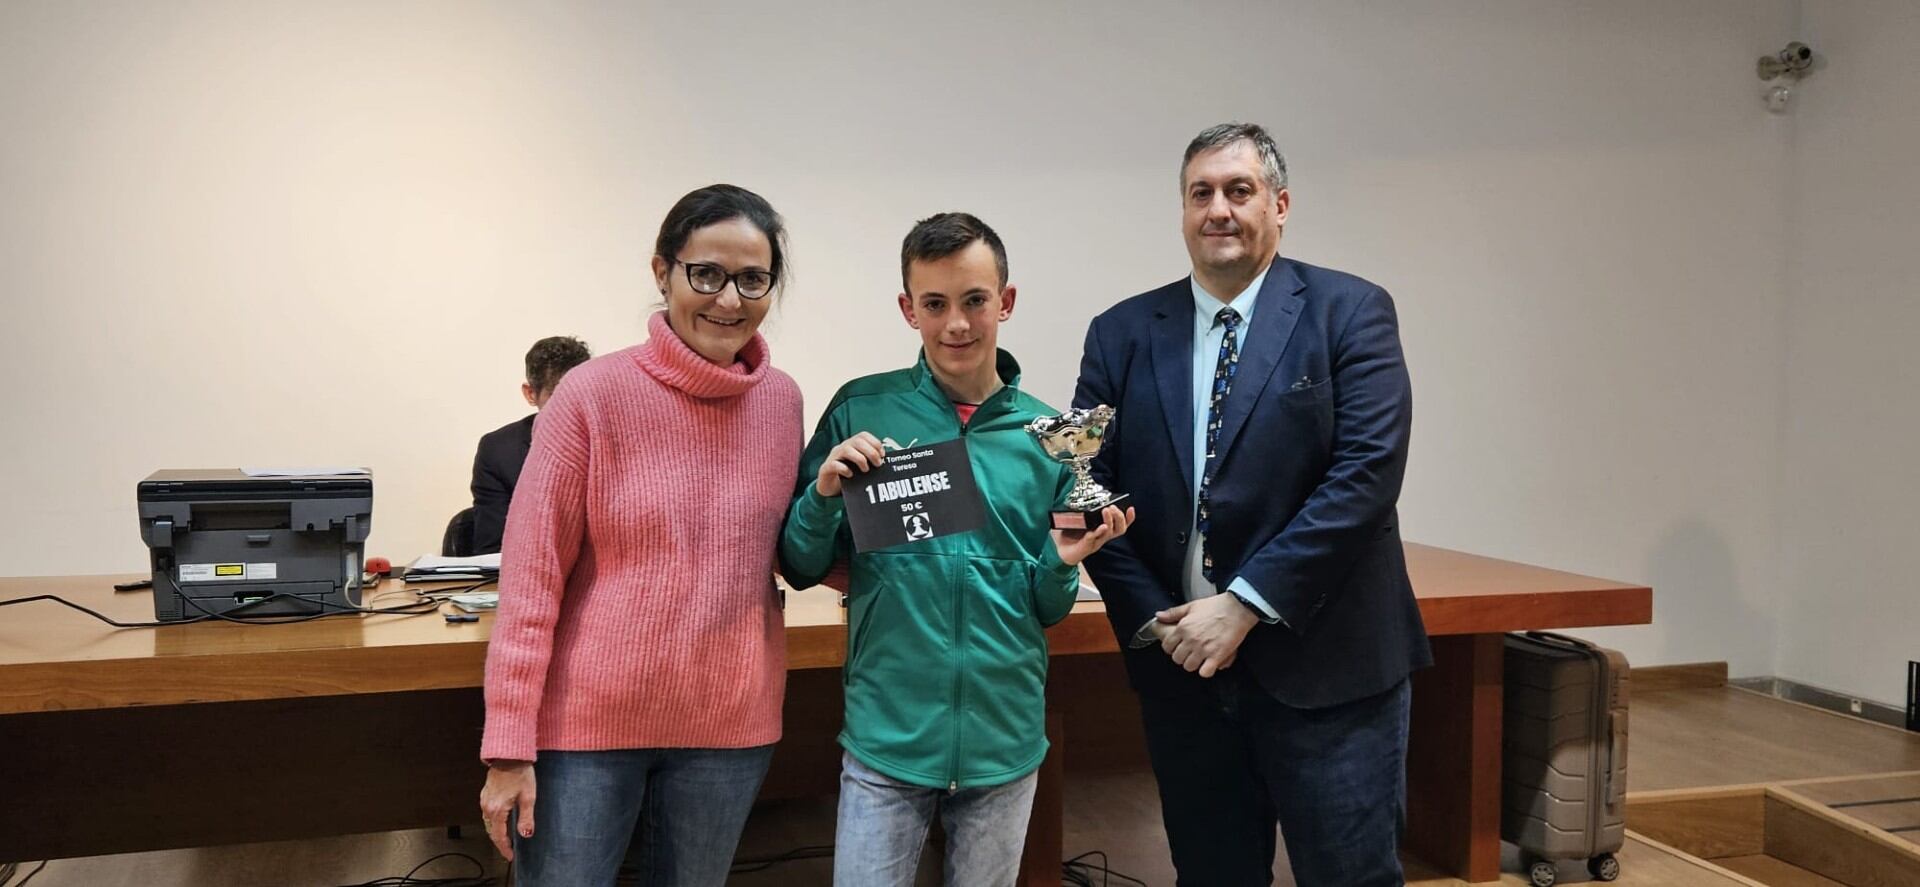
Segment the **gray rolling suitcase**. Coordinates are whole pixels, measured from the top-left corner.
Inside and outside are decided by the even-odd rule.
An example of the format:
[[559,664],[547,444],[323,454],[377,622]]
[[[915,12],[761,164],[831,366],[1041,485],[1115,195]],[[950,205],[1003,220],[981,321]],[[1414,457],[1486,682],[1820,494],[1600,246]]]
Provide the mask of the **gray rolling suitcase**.
[[1627,662],[1622,655],[1564,635],[1532,632],[1505,637],[1502,837],[1520,847],[1523,867],[1535,887],[1551,887],[1557,878],[1556,860],[1584,859],[1593,878],[1610,882],[1619,876],[1619,866],[1614,854],[1624,845],[1629,686]]

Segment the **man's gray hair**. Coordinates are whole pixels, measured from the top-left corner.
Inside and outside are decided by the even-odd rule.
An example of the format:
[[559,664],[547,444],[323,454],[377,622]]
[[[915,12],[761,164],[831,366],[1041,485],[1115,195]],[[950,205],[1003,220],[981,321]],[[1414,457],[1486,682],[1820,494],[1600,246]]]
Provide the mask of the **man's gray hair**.
[[1199,133],[1186,148],[1180,172],[1183,188],[1185,183],[1185,173],[1193,158],[1202,153],[1223,148],[1242,141],[1249,142],[1259,159],[1263,175],[1270,189],[1276,193],[1287,187],[1287,172],[1285,160],[1272,137],[1264,128],[1257,124],[1233,122],[1212,126]]

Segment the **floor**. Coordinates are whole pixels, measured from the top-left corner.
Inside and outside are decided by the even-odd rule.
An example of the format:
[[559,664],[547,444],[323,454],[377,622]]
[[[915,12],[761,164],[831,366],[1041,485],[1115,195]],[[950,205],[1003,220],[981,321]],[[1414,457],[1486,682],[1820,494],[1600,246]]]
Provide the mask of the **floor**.
[[[1920,736],[1736,689],[1723,687],[1643,693],[1632,700],[1631,779],[1634,790],[1725,785],[1852,774],[1920,770]],[[442,829],[53,861],[32,882],[32,887],[164,887],[171,885],[356,885],[379,878],[397,878],[436,854],[461,851],[476,859],[440,858],[415,876],[447,878],[478,873],[504,874],[504,867],[473,829],[461,840],[449,839]],[[1066,792],[1066,853],[1070,855],[1099,851],[1113,871],[1157,887],[1172,884],[1152,779],[1144,773],[1074,778]],[[833,826],[832,798],[763,804],[742,839],[741,859],[756,859],[831,842]],[[1738,884],[1646,844],[1632,841],[1621,854],[1621,886]],[[736,887],[809,887],[830,884],[830,859],[814,858],[780,863],[730,880]],[[1423,887],[1463,884],[1425,869],[1416,861],[1409,864],[1409,883]],[[1502,884],[1524,885],[1510,847]],[[1579,883],[1588,877],[1582,866],[1563,866],[1561,883]],[[922,884],[938,884],[933,859],[923,860]],[[1291,885],[1283,859],[1276,866],[1276,884]],[[1767,861],[1761,858],[1743,862],[1760,874]]]
[[1766,855],[1754,855],[1717,860],[1716,864],[1742,875],[1778,887],[1846,887],[1840,883]]
[[1732,688],[1665,691],[1635,696],[1631,704],[1630,783],[1634,791],[1739,784],[1868,773],[1920,770],[1920,735]]

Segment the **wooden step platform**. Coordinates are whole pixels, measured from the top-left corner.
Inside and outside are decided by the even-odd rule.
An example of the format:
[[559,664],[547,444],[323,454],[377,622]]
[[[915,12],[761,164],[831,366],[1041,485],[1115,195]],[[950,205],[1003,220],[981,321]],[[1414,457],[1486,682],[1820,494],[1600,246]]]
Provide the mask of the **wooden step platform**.
[[1843,814],[1865,822],[1911,843],[1920,844],[1920,773],[1897,773],[1789,785],[1798,794]]
[[[1617,856],[1621,866],[1621,876],[1609,887],[1753,887],[1752,883],[1715,865],[1645,840],[1630,836]],[[1469,887],[1468,882],[1441,875],[1417,860],[1405,858],[1408,887]],[[1582,863],[1570,862],[1561,866],[1561,885],[1600,884],[1591,881]],[[1502,887],[1525,887],[1529,882],[1524,874],[1519,873],[1516,860],[1506,860],[1499,883]]]
[[1629,793],[1627,826],[1631,835],[1697,858],[1751,883],[1776,887],[1872,887],[1920,883],[1920,782],[1920,771],[1817,779],[1744,786]]

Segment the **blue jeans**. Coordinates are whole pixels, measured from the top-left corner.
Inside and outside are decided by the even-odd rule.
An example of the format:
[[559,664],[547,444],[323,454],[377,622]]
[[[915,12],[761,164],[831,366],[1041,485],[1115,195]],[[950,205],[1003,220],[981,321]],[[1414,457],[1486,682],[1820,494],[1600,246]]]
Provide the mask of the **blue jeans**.
[[741,749],[646,749],[599,751],[541,751],[535,763],[534,836],[520,838],[515,815],[508,820],[515,853],[515,883],[521,887],[602,887],[613,884],[631,842],[638,842],[635,855],[642,881],[647,887],[718,887],[726,882],[739,837],[772,757],[772,745]]
[[1013,887],[1019,871],[1038,770],[1003,785],[950,791],[901,783],[873,770],[844,753],[833,869],[835,887],[911,887],[933,818],[938,814],[947,832],[947,853],[944,863],[944,883],[956,887]]
[[1245,670],[1228,670],[1209,680],[1206,692],[1189,697],[1141,696],[1141,705],[1150,758],[1160,790],[1163,818],[1179,886],[1186,887],[1264,887],[1272,882],[1277,824],[1286,841],[1290,866],[1298,887],[1398,887],[1405,882],[1396,851],[1405,822],[1405,763],[1411,699],[1408,681],[1378,695],[1322,709],[1294,709],[1271,698]]

